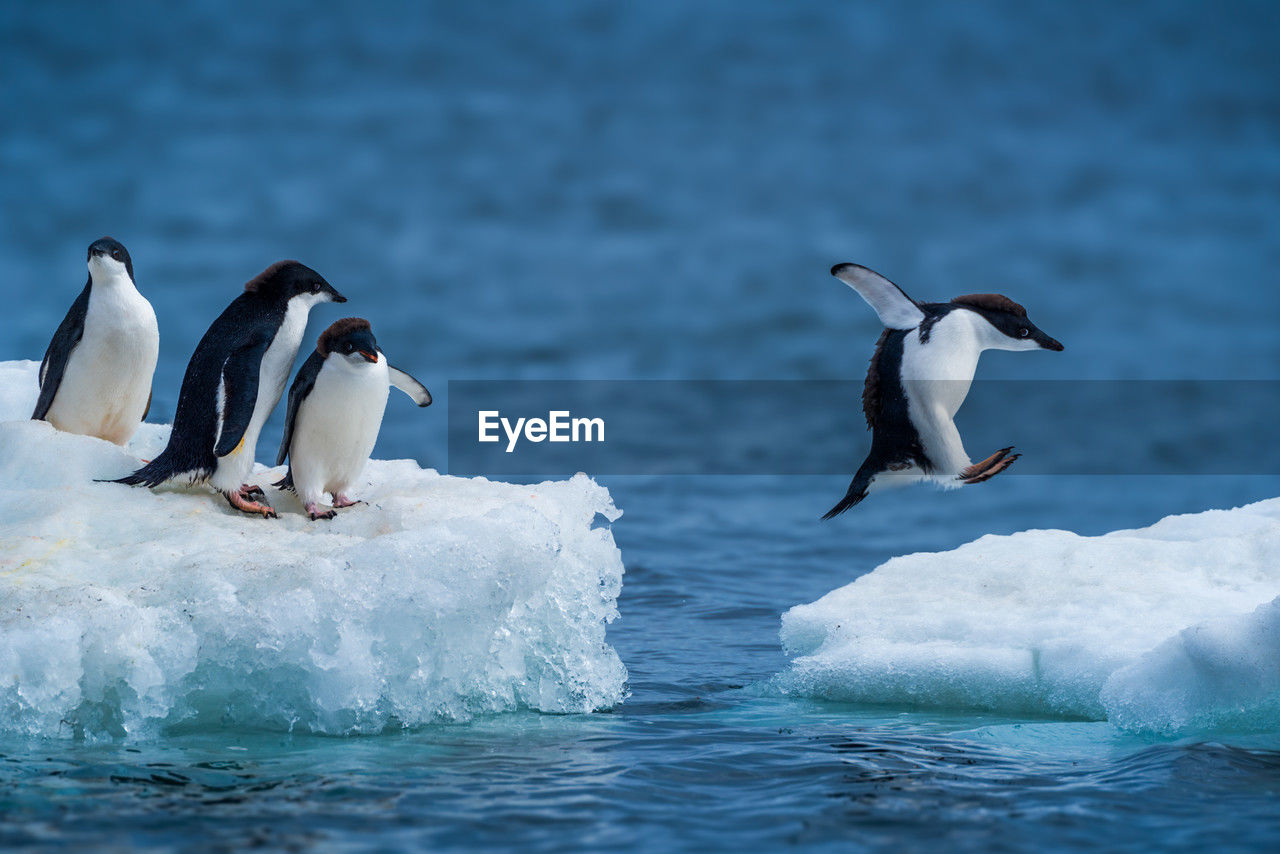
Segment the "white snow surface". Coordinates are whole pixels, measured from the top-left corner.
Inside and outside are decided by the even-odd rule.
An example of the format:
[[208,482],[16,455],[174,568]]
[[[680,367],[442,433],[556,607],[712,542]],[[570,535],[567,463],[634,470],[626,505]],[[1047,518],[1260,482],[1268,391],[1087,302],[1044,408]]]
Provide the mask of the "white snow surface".
[[1210,729],[1280,731],[1280,535],[1280,498],[1239,508],[1168,517],[1147,528],[1087,537],[1056,530],[1027,531],[1009,536],[987,536],[952,551],[901,556],[812,603],[794,607],[782,617],[781,640],[792,664],[773,681],[784,694],[913,708],[973,709],[1109,720],[1122,729],[1170,735]]
[[[226,728],[342,734],[371,733],[516,709],[568,714],[610,708],[624,698],[626,670],[604,635],[614,617],[624,566],[607,524],[620,516],[607,491],[582,474],[567,481],[520,485],[442,476],[408,461],[371,461],[351,493],[369,503],[341,511],[332,522],[310,522],[293,495],[267,490],[281,517],[269,521],[236,513],[206,487],[146,489],[93,481],[125,475],[164,446],[169,428],[145,424],[125,451],[102,440],[57,432],[48,423],[27,421],[36,399],[36,362],[0,362],[0,502],[0,731],[27,735],[105,737]],[[285,471],[258,466],[252,481],[266,487]]]

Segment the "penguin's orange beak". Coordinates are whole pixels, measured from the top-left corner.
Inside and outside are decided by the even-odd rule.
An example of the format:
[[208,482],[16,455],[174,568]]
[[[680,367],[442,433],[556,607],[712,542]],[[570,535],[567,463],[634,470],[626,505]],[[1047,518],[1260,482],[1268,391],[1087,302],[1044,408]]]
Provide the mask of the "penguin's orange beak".
[[360,350],[359,353],[365,360],[371,363],[377,363],[378,357],[376,353],[372,353],[364,350]]

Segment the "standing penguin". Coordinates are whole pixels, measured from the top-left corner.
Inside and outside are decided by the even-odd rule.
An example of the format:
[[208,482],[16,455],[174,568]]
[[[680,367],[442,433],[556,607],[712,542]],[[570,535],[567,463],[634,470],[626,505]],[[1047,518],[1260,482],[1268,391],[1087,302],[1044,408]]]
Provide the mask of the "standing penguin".
[[347,301],[315,271],[293,260],[275,263],[245,285],[244,292],[216,319],[197,346],[184,376],[169,442],[161,454],[143,468],[115,482],[154,487],[170,479],[184,477],[194,483],[208,480],[238,510],[274,518],[276,512],[266,503],[253,500],[264,496],[262,490],[245,482],[252,470],[259,433],[285,388],[312,306],[324,302]]
[[357,504],[344,494],[360,473],[376,443],[391,384],[407,394],[422,408],[433,402],[428,390],[409,374],[390,366],[377,344],[368,321],[360,318],[346,318],[333,323],[319,338],[316,349],[304,363],[290,389],[283,440],[277,457],[277,466],[289,459],[290,465],[285,477],[275,486],[296,489],[311,520],[334,518],[336,510],[320,511],[319,504],[325,492],[332,494],[334,509]]
[[158,356],[158,326],[153,308],[135,287],[131,258],[123,245],[108,236],[89,245],[87,261],[89,280],[56,331],[45,354],[39,372],[40,395],[31,419],[47,421],[61,431],[94,436],[122,445],[130,439],[149,410],[152,379]]
[[1001,294],[977,294],[957,297],[947,303],[916,303],[894,284],[866,267],[846,262],[833,267],[830,273],[858,292],[876,312],[886,328],[879,339],[866,378],[863,395],[864,414],[873,435],[870,452],[857,471],[843,499],[822,517],[828,520],[860,502],[883,474],[898,485],[929,478],[949,487],[984,482],[1007,468],[1020,456],[1007,446],[975,465],[970,462],[953,419],[969,390],[981,351],[989,349],[1063,351],[1063,345],[1040,331],[1028,318],[1024,308]]

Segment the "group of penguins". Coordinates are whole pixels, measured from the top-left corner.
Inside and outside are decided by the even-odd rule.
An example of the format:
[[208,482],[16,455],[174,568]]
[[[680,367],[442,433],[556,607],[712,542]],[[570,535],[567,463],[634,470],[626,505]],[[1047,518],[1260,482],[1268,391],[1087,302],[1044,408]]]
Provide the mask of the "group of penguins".
[[[864,298],[885,325],[865,379],[863,406],[872,445],[842,499],[823,518],[842,514],[880,486],[930,480],[943,485],[978,484],[1007,469],[1019,456],[1006,446],[978,463],[970,462],[953,419],[967,394],[982,350],[1063,350],[1063,345],[1033,325],[1023,307],[1001,294],[968,294],[943,303],[917,302],[885,277],[859,264],[837,264],[830,272]],[[249,484],[259,432],[283,393],[313,305],[347,301],[320,274],[296,261],[279,261],[251,280],[200,340],[184,376],[168,445],[160,455],[117,483],[153,487],[178,477],[212,484],[237,510],[270,518],[277,516],[260,487]],[[97,436],[123,446],[149,410],[152,376],[158,356],[158,329],[153,309],[135,288],[131,258],[121,243],[104,237],[88,247],[89,281],[53,337],[39,371],[40,397],[33,416],[66,431]],[[354,503],[346,494],[374,447],[392,384],[425,407],[432,399],[423,384],[387,363],[366,320],[346,317],[326,329],[292,384],[277,465],[290,462],[286,475],[275,486],[296,491],[310,519],[328,519]],[[326,493],[332,496],[332,509],[320,505]]]
[[[185,372],[168,444],[158,456],[116,483],[153,487],[174,479],[211,484],[236,510],[272,519],[277,515],[261,487],[249,484],[260,430],[284,393],[313,305],[347,300],[318,273],[297,261],[279,261],[251,279],[201,338]],[[136,288],[131,256],[120,242],[106,236],[89,245],[87,261],[90,278],[54,334],[39,369],[40,394],[32,418],[48,422],[58,429],[126,445],[148,413],[159,338],[155,310]],[[276,464],[290,463],[277,488],[295,490],[311,520],[334,518],[336,509],[357,504],[346,495],[373,450],[392,384],[425,408],[432,400],[423,384],[388,363],[366,319],[345,317],[326,329],[290,387],[284,434]],[[326,493],[333,497],[330,509],[321,504]]]

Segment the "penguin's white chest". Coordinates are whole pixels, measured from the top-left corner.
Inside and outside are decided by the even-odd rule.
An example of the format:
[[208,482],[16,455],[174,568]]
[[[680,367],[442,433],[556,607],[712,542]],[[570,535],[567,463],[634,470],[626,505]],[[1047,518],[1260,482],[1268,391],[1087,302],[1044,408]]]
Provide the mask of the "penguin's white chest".
[[389,394],[389,372],[385,357],[380,354],[378,362],[353,365],[338,354],[329,356],[317,377],[313,389],[298,408],[290,450],[290,464],[296,489],[303,502],[316,502],[327,492],[335,495],[346,490],[359,475],[373,450],[380,428]]
[[908,404],[908,414],[917,432],[926,455],[932,463],[936,472],[952,475],[970,464],[953,419],[966,397],[971,385],[982,349],[970,311],[952,311],[933,325],[927,341],[921,343],[919,330],[911,330],[905,338],[902,365],[902,381]]
[[152,379],[158,356],[158,327],[153,307],[125,276],[92,286],[81,339],[70,355],[62,380],[47,414],[48,421],[60,430],[99,437],[121,445],[130,439],[141,422],[150,399]]
[[915,397],[921,402],[941,408],[953,417],[966,397],[976,371],[981,348],[966,312],[951,312],[934,324],[926,342],[921,342],[919,331],[913,330],[905,337],[902,365],[902,376],[906,389],[916,391]]

